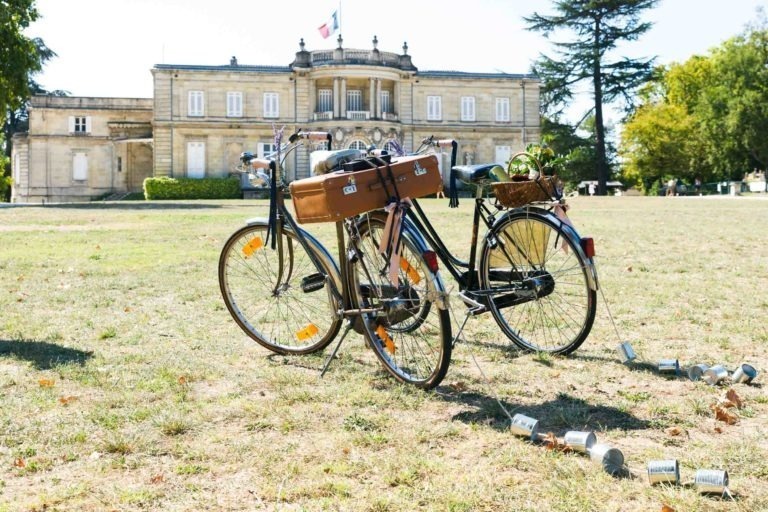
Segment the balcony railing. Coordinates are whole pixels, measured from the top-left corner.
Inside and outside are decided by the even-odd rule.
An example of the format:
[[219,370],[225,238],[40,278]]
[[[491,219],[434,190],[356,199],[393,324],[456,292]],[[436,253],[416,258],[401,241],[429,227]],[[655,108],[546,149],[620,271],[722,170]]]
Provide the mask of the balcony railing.
[[316,121],[327,120],[332,120],[333,118],[333,111],[324,111],[322,112],[315,112],[314,115],[314,120]]
[[370,117],[370,113],[367,111],[347,111],[347,119],[354,120],[368,120]]
[[398,119],[398,115],[394,113],[388,112],[382,112],[382,120],[389,121],[397,121]]

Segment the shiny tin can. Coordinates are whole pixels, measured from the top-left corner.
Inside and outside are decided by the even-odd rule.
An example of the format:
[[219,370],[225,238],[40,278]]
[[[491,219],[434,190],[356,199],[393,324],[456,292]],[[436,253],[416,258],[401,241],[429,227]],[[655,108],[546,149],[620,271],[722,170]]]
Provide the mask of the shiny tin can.
[[728,370],[722,365],[715,365],[704,372],[702,378],[707,384],[711,385],[715,385],[724,380],[728,377]]
[[679,375],[680,371],[680,367],[678,359],[664,359],[658,362],[658,369],[660,373]]
[[697,381],[702,379],[704,372],[710,367],[705,364],[697,364],[688,368],[688,376],[691,381]]
[[727,471],[723,470],[700,469],[695,472],[694,483],[697,489],[700,493],[715,494],[724,494],[728,488],[729,479]]
[[589,452],[590,458],[594,461],[602,465],[603,469],[609,474],[614,475],[621,473],[624,468],[624,457],[621,451],[606,444],[598,444],[593,445]]
[[630,362],[636,359],[636,355],[634,351],[629,342],[624,342],[617,346],[617,351],[619,355],[621,362],[625,364]]
[[538,420],[518,413],[513,416],[510,428],[513,434],[525,437],[529,437],[530,439],[535,440],[538,433]]
[[649,461],[648,465],[648,475],[650,484],[664,483],[679,484],[680,480],[679,464],[677,460],[672,459],[668,460]]
[[574,451],[584,453],[588,453],[595,444],[597,440],[594,432],[570,431],[564,435],[564,441],[567,446]]
[[758,372],[751,364],[742,363],[734,372],[731,377],[732,382],[737,383],[749,383],[753,381],[756,377]]

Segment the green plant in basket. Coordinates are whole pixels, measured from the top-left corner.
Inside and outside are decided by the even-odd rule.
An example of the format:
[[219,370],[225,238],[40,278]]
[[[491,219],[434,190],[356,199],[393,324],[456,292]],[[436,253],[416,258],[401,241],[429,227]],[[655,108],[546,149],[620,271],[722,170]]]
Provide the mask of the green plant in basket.
[[556,155],[552,149],[545,145],[533,144],[529,144],[524,152],[514,154],[508,163],[507,172],[513,180],[518,180],[533,179],[540,175],[545,175],[550,176],[559,174],[565,163],[565,158],[561,156]]

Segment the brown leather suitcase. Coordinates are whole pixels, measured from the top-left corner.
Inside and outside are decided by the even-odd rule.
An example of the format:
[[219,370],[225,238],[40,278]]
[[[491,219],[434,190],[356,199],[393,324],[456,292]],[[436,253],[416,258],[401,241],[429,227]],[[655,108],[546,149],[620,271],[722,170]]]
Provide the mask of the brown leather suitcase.
[[294,181],[289,186],[297,218],[300,223],[335,222],[362,213],[384,207],[394,194],[391,175],[401,198],[417,198],[438,192],[441,184],[441,178],[436,157],[432,155],[397,157],[388,165],[381,165],[375,168],[351,172],[341,171]]

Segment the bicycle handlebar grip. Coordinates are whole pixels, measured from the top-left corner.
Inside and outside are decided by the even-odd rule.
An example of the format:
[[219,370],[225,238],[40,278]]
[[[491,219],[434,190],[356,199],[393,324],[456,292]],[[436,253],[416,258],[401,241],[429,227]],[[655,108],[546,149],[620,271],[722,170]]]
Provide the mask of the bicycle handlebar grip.
[[304,132],[300,134],[304,138],[315,141],[322,141],[327,140],[329,136],[328,132],[311,131],[309,132]]
[[439,147],[445,148],[450,147],[456,142],[452,139],[443,139],[435,141],[435,145]]

